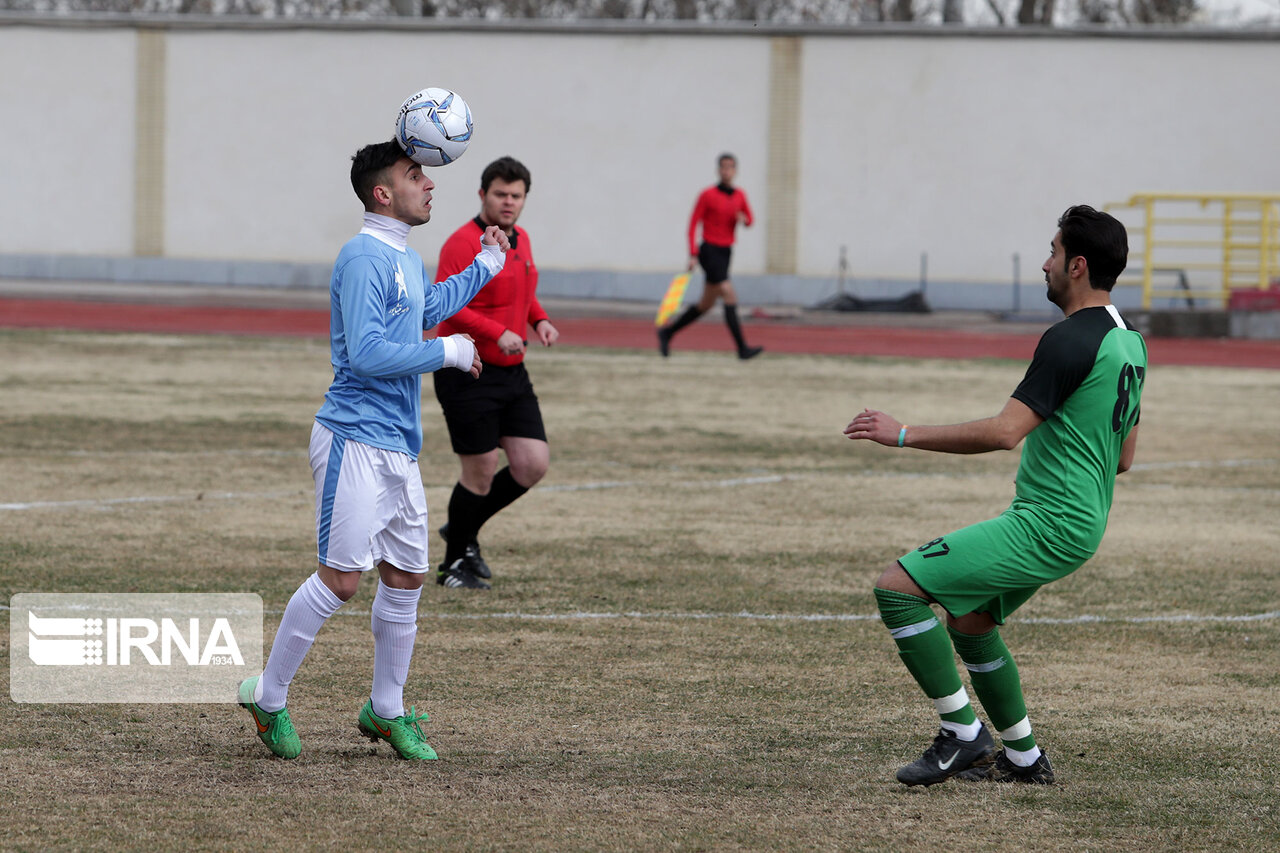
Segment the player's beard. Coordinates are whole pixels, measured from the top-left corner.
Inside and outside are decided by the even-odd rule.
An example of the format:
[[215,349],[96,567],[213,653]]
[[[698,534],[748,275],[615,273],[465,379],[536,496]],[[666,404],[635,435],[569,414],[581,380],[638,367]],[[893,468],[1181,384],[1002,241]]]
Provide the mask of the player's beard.
[[1067,292],[1067,282],[1065,272],[1060,279],[1062,287],[1055,288],[1055,274],[1052,272],[1046,274],[1046,299],[1059,308],[1063,308],[1066,300]]

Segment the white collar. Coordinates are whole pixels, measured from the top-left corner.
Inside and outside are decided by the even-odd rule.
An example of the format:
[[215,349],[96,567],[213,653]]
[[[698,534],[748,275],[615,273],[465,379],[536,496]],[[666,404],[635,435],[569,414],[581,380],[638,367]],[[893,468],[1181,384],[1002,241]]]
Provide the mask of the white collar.
[[363,213],[363,226],[360,233],[369,235],[391,247],[400,251],[405,251],[407,246],[407,239],[411,226],[396,219],[378,214],[367,212]]

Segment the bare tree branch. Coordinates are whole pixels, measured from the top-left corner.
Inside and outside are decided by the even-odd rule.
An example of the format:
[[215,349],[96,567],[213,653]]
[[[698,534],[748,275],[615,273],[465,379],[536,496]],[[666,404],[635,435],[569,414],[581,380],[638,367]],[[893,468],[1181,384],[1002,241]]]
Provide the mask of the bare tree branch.
[[[975,24],[994,20],[1000,25],[1041,25],[1085,23],[1123,26],[1178,25],[1204,20],[1201,4],[1234,2],[1238,0],[1067,0],[1060,8],[1057,0],[0,0],[0,10],[60,14],[84,12],[261,16],[271,18],[313,18],[421,16],[443,19],[528,19],[665,21],[747,21],[774,23],[857,25],[872,22],[963,25],[969,17]],[[1214,18],[1218,25],[1254,25],[1267,22],[1262,19],[1245,20],[1238,7],[1233,16]],[[1279,5],[1269,20],[1280,24]]]

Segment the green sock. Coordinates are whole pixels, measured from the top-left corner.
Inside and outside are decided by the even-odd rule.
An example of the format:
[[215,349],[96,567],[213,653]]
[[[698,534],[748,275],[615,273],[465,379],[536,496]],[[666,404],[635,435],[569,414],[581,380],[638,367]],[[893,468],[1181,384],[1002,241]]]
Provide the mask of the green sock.
[[999,734],[1005,747],[1022,752],[1030,751],[1036,746],[1029,721],[1016,665],[997,629],[981,635],[968,635],[949,629],[955,648],[970,673],[973,688]]
[[916,682],[936,706],[943,721],[955,723],[966,728],[974,726],[977,718],[956,668],[952,646],[945,629],[925,600],[915,596],[877,588],[874,592],[882,619],[897,645],[899,655]]

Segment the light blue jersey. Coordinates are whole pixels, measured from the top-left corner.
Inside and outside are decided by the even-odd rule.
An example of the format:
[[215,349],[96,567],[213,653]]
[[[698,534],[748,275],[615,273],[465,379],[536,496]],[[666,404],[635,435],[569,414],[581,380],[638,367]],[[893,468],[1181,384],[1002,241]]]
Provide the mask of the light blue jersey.
[[343,438],[417,457],[422,445],[420,406],[421,374],[442,368],[445,361],[445,346],[439,339],[423,341],[423,332],[462,309],[502,266],[502,259],[483,255],[461,272],[433,286],[426,286],[421,256],[411,248],[398,248],[371,234],[367,228],[344,245],[337,258],[331,280],[331,359],[335,376],[315,419]]

